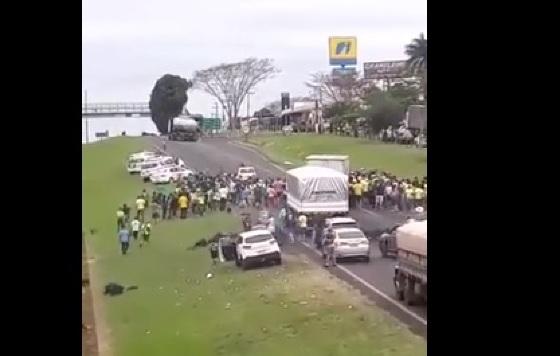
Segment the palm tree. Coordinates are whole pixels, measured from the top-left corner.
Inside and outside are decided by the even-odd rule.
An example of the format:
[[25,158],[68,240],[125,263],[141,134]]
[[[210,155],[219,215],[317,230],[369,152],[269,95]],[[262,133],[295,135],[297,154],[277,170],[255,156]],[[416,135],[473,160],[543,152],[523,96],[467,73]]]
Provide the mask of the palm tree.
[[423,90],[424,98],[427,102],[427,94],[426,90],[427,76],[427,40],[422,32],[419,37],[412,40],[412,42],[406,46],[405,53],[410,57],[407,61],[407,66],[409,70],[413,75],[421,77]]

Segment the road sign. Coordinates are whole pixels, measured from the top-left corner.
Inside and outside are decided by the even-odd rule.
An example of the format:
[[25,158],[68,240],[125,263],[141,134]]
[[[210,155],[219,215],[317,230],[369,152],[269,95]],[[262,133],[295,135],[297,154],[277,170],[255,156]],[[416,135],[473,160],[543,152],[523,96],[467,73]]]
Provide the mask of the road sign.
[[330,65],[355,65],[357,62],[357,37],[329,37],[329,59]]
[[205,131],[220,130],[221,128],[221,119],[219,118],[203,118],[202,121],[202,130]]
[[406,61],[393,61],[371,62],[364,63],[364,79],[380,79],[401,78],[406,75]]

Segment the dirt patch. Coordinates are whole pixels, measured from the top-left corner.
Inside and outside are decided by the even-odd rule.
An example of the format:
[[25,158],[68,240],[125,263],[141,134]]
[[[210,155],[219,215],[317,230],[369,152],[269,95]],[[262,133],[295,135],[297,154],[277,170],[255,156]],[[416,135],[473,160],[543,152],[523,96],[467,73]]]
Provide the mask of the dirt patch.
[[85,241],[82,236],[82,356],[98,356],[98,348],[96,331],[92,296],[90,282],[89,265],[88,265]]

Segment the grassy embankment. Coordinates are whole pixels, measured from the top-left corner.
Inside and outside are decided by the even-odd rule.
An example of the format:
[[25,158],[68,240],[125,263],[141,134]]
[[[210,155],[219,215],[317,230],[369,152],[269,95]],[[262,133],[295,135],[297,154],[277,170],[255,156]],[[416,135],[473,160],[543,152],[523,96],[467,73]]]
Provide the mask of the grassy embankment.
[[[417,356],[426,354],[426,343],[378,308],[370,304],[356,292],[301,256],[284,256],[284,266],[242,271],[233,265],[212,266],[207,249],[185,250],[196,241],[220,230],[238,229],[239,221],[236,217],[219,214],[183,221],[168,221],[155,225],[150,245],[143,248],[133,245],[128,255],[121,257],[115,233],[115,210],[123,201],[132,204],[137,193],[147,186],[139,178],[129,176],[124,167],[124,160],[129,153],[143,148],[143,139],[118,138],[83,146],[83,226],[86,231],[95,227],[96,233],[87,235],[89,254],[94,260],[90,265],[93,271],[95,305],[104,319],[96,324],[104,329],[100,347],[115,356],[232,355],[254,356],[315,355],[406,355]],[[125,285],[137,285],[139,289],[114,297],[102,296],[102,285],[113,281]],[[204,277],[209,271],[215,275],[210,279]]]
[[350,156],[350,164],[352,169],[367,168],[384,170],[402,177],[427,176],[427,157],[426,150],[394,144],[388,144],[362,139],[332,135],[298,134],[287,136],[251,137],[249,142],[254,144],[273,161],[282,165],[284,161],[289,161],[293,165],[283,165],[286,167],[303,164],[305,157],[311,154],[345,154]]

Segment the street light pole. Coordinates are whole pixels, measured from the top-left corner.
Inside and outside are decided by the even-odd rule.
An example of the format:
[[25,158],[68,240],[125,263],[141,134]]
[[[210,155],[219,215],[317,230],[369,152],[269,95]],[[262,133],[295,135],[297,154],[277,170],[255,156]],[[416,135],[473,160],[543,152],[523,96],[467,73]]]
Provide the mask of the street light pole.
[[87,90],[85,90],[84,93],[84,103],[85,111],[86,129],[86,144],[89,143],[89,117],[87,111]]
[[251,117],[250,116],[250,96],[254,94],[254,92],[248,92],[247,95],[247,118]]

